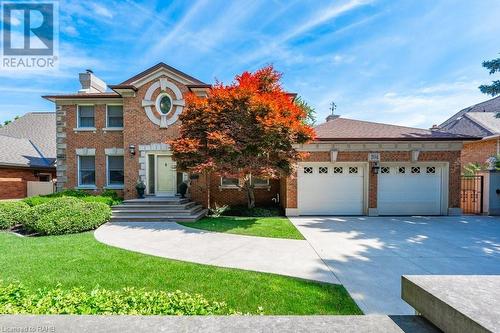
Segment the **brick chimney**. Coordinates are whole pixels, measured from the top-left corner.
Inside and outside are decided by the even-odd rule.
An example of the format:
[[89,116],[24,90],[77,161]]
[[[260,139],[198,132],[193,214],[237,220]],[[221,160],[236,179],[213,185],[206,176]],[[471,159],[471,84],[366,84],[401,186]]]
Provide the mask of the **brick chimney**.
[[89,93],[102,93],[106,91],[107,87],[106,83],[95,75],[91,69],[87,69],[85,73],[79,73],[79,80],[81,84],[82,88],[77,92],[82,94]]

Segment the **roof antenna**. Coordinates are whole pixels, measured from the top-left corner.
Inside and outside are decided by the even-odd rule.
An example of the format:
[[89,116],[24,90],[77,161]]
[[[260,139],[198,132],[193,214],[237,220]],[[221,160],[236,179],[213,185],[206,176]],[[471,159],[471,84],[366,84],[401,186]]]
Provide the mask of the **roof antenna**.
[[330,104],[330,108],[331,114],[328,116],[327,116],[326,120],[329,121],[333,120],[339,117],[340,116],[335,114],[335,110],[337,109],[337,104],[332,101]]

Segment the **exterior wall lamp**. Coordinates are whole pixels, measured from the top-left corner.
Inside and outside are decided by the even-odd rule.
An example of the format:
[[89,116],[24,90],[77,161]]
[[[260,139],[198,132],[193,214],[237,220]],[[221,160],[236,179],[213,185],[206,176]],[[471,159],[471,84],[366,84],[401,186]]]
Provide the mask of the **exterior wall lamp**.
[[373,174],[377,174],[379,173],[380,165],[378,161],[374,162],[373,162],[372,166],[372,170]]
[[129,152],[131,155],[135,155],[136,153],[136,149],[135,145],[131,144],[133,145],[129,145]]

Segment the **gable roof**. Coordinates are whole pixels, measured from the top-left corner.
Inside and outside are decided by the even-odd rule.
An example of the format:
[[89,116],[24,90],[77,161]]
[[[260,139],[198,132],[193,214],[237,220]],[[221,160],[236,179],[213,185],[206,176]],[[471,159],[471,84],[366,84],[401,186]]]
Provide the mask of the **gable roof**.
[[196,85],[206,85],[205,83],[179,70],[162,62],[157,64],[132,77],[124,81],[116,86],[123,86],[130,85],[136,81],[162,68],[174,73],[187,79]]
[[[56,159],[56,116],[54,112],[32,112],[24,115],[16,120],[1,128],[0,129],[0,135],[15,138],[29,140],[41,153],[45,157],[51,159]],[[1,145],[2,149],[4,149],[5,145]]]
[[441,124],[439,127],[444,130],[462,134],[486,136],[492,135],[500,133],[500,119],[495,117],[496,114],[500,112],[500,96],[488,100],[463,109],[458,112]]
[[12,137],[8,136],[0,135],[0,153],[0,165],[11,166],[49,168],[53,167],[56,158],[46,158],[34,144],[29,139]]
[[338,117],[321,124],[315,126],[316,138],[317,141],[423,141],[446,140],[468,140],[479,139],[475,137],[454,134],[441,131],[428,130],[387,124],[378,123],[358,120],[348,119]]

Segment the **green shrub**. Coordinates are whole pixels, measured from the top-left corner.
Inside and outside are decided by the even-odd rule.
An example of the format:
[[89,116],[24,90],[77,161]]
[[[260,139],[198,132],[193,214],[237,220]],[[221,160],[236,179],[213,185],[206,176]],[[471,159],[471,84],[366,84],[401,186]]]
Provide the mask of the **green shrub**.
[[80,199],[86,202],[97,202],[105,204],[109,206],[113,206],[115,204],[115,200],[113,198],[104,196],[87,196],[89,197],[84,197]]
[[281,209],[276,207],[261,207],[249,208],[245,206],[233,206],[222,214],[225,216],[231,216],[254,217],[266,217],[281,216],[283,215]]
[[4,202],[0,202],[0,230],[9,228],[17,224],[24,223],[28,215],[28,212],[30,208],[27,204],[21,201],[6,201]]
[[60,197],[46,203],[35,206],[30,209],[30,216],[25,220],[24,227],[29,230],[44,235],[55,235],[75,233],[92,230],[109,220],[111,215],[111,210],[108,205],[98,202],[85,202],[79,199],[72,197]]
[[228,308],[224,302],[212,302],[197,294],[193,295],[179,291],[172,292],[160,291],[148,291],[144,289],[126,288],[117,291],[98,288],[91,291],[86,291],[82,288],[75,288],[68,290],[63,290],[59,285],[52,289],[39,289],[33,292],[19,283],[13,283],[7,284],[0,281],[0,314],[64,314],[87,315],[110,315],[115,314],[126,315],[219,315],[236,314],[236,312]]
[[121,200],[120,196],[118,194],[115,190],[107,189],[101,193],[101,196],[105,197],[109,197],[116,201]]
[[57,197],[41,196],[35,196],[24,199],[23,201],[31,207],[32,207],[49,202],[54,200]]

